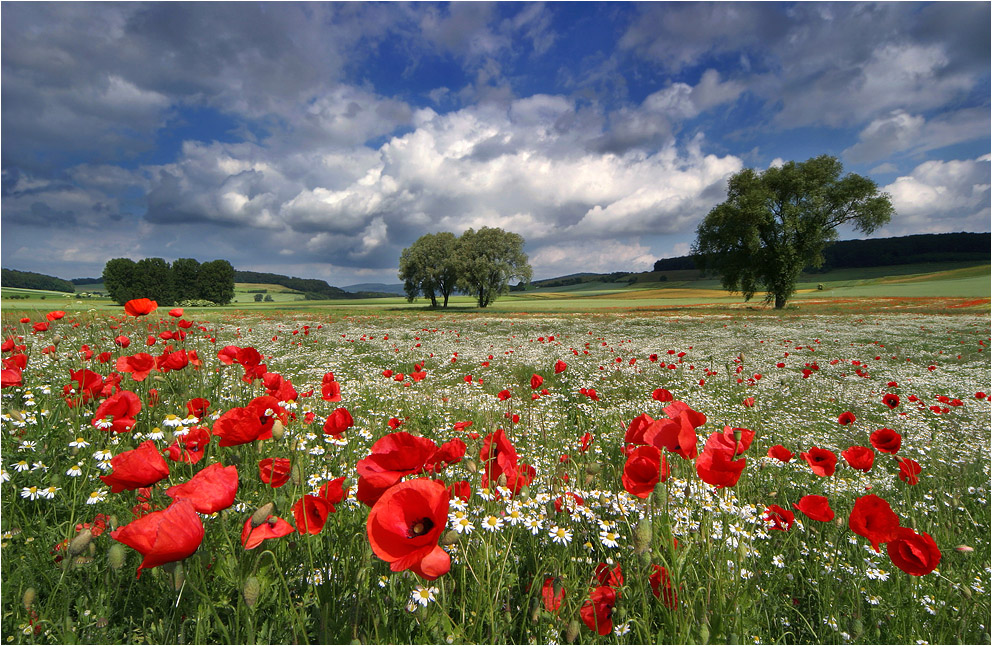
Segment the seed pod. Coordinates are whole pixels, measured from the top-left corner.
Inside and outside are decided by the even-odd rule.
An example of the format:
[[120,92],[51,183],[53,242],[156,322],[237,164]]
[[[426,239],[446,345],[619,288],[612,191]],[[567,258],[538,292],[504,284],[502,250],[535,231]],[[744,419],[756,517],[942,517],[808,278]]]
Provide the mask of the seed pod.
[[108,552],[108,561],[112,569],[117,570],[123,566],[126,554],[124,546],[119,543],[114,543],[110,548]]
[[699,641],[702,645],[708,643],[710,635],[709,625],[705,623],[700,626],[699,633]]
[[500,487],[504,487],[505,488],[507,484],[507,477],[505,473],[501,474],[497,481],[498,486]]
[[295,486],[301,486],[304,479],[302,467],[299,462],[293,465],[291,472],[291,480]]
[[13,409],[9,411],[9,415],[14,419],[19,422],[23,422],[24,418],[21,411],[13,410]]
[[68,552],[70,556],[76,556],[82,553],[90,543],[92,539],[92,532],[89,528],[83,530],[74,538],[70,542],[68,548]]
[[467,469],[473,474],[478,472],[478,466],[474,460],[468,459],[465,464]]
[[268,502],[257,509],[253,514],[251,518],[251,527],[255,528],[266,522],[275,509],[274,502]]
[[595,480],[595,476],[591,474],[586,474],[585,478],[584,479],[584,485],[587,489]]
[[37,596],[36,589],[32,587],[28,587],[24,592],[22,598],[22,602],[24,606],[25,610],[30,610],[33,603]]
[[651,495],[652,502],[657,505],[661,505],[665,503],[667,491],[667,484],[658,481]]
[[285,433],[285,428],[281,420],[276,419],[273,424],[272,430],[272,434],[273,438],[277,440],[281,440]]
[[260,595],[261,589],[260,583],[256,577],[252,576],[245,581],[242,592],[246,604],[249,608],[254,607],[257,602]]
[[175,591],[181,590],[185,581],[185,570],[182,563],[177,563],[173,575],[173,586]]
[[586,472],[591,475],[596,475],[600,473],[602,469],[602,464],[598,462],[588,463],[586,467]]
[[650,551],[644,551],[638,555],[639,560],[643,567],[647,567],[651,565],[652,555]]
[[580,626],[578,620],[573,618],[568,624],[566,631],[565,636],[566,641],[570,644],[574,643],[579,633]]
[[448,530],[450,531],[446,532],[440,541],[440,545],[445,546],[452,545],[457,543],[459,539],[459,535],[457,531],[453,530]]
[[640,554],[647,552],[650,548],[653,535],[653,529],[651,521],[647,518],[641,519],[636,527],[634,535],[634,549],[635,553]]
[[530,605],[530,620],[534,623],[538,623],[540,616],[540,602],[537,597],[532,597]]

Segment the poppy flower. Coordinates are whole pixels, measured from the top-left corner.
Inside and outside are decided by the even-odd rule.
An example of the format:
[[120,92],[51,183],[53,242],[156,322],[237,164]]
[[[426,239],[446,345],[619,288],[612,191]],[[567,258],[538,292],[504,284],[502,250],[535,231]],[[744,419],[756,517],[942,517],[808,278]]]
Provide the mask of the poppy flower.
[[524,463],[520,463],[515,449],[502,428],[485,437],[479,458],[484,466],[482,482],[482,487],[489,487],[493,483],[499,483],[505,478],[505,485],[515,496],[525,486],[530,484],[536,473],[533,467]]
[[53,321],[61,319],[67,314],[63,311],[57,310],[55,311],[51,311],[46,314],[46,319],[49,321]]
[[372,444],[369,455],[358,462],[356,467],[360,477],[365,479],[367,484],[377,488],[389,487],[407,475],[417,473],[424,469],[428,459],[436,453],[438,446],[430,439],[413,435],[404,431],[389,433]]
[[497,395],[499,401],[504,401],[508,400],[511,396],[510,390],[505,389],[500,391]]
[[318,490],[318,497],[324,499],[329,504],[330,512],[335,514],[336,510],[335,505],[340,503],[344,499],[347,494],[347,490],[343,485],[346,477],[342,476],[328,481]]
[[289,480],[291,473],[291,463],[289,459],[281,458],[266,458],[258,462],[260,480],[275,489],[282,486]]
[[355,424],[349,411],[343,407],[339,407],[333,411],[326,421],[323,427],[324,433],[330,435],[335,438],[339,438],[342,433]]
[[543,377],[537,374],[533,374],[530,380],[530,385],[533,390],[535,390],[541,387],[543,383]]
[[872,433],[870,437],[870,442],[874,448],[881,452],[893,454],[897,453],[901,446],[901,435],[893,429],[885,428],[881,428]]
[[70,407],[87,402],[101,392],[104,384],[103,378],[98,374],[86,369],[70,370],[70,377],[71,383],[63,387],[63,392]]
[[280,407],[277,400],[273,397],[267,395],[254,398],[246,407],[233,408],[225,413],[214,423],[213,434],[221,438],[219,446],[235,446],[248,443],[257,440],[271,439],[274,421],[278,418],[285,422],[287,416],[285,410]]
[[616,600],[616,591],[608,586],[599,586],[592,591],[589,597],[580,609],[580,616],[587,627],[602,636],[609,634],[613,629],[612,615]]
[[828,450],[813,446],[809,451],[801,453],[801,457],[807,461],[814,474],[823,477],[827,477],[831,476],[835,473],[837,458],[835,454]]
[[838,418],[838,423],[843,426],[852,425],[856,420],[856,416],[852,412],[848,411],[841,414]]
[[888,542],[894,538],[900,523],[898,517],[892,510],[888,502],[872,493],[857,499],[849,517],[849,528],[856,534],[869,540],[876,552],[879,552],[879,545]]
[[130,391],[121,391],[105,399],[98,407],[91,422],[94,427],[103,428],[100,421],[110,419],[111,425],[103,430],[110,430],[116,433],[122,433],[131,429],[136,422],[134,417],[141,409],[141,402],[137,395]]
[[158,305],[156,301],[145,298],[140,298],[138,299],[132,299],[125,303],[124,307],[126,314],[137,317],[147,315],[157,309]]
[[185,483],[167,488],[165,494],[176,500],[184,499],[189,501],[197,512],[203,514],[210,514],[226,509],[233,505],[238,486],[238,475],[236,466],[232,465],[225,468],[221,463],[214,463],[197,472],[190,480]]
[[111,458],[111,464],[112,470],[110,474],[99,476],[104,483],[111,486],[113,493],[150,486],[169,476],[169,467],[152,440],[147,440],[134,449],[119,454]]
[[735,456],[743,454],[750,446],[753,441],[755,436],[754,432],[748,429],[725,426],[722,433],[712,433],[708,438],[705,446],[708,447],[720,448],[733,451]]
[[163,373],[167,373],[174,370],[179,370],[188,366],[189,360],[185,349],[181,349],[173,352],[165,352],[156,359],[156,368]]
[[333,373],[326,373],[323,378],[321,387],[322,399],[331,402],[338,402],[342,401],[340,383],[335,380]]
[[241,537],[241,542],[245,549],[253,549],[262,543],[266,539],[282,537],[297,531],[288,522],[274,515],[269,515],[266,520],[257,525],[253,525],[253,518],[249,517],[244,524]]
[[147,353],[138,353],[134,355],[118,357],[115,366],[117,371],[131,374],[132,378],[136,381],[144,381],[152,370],[156,370],[156,361],[154,357]]
[[652,564],[649,580],[654,596],[659,599],[663,598],[664,605],[671,610],[675,610],[678,605],[678,600],[676,591],[673,585],[667,569],[663,566]]
[[834,511],[830,508],[828,499],[823,496],[811,494],[802,497],[798,502],[791,505],[797,510],[801,512],[810,519],[822,522],[830,522],[835,516]]
[[167,456],[174,461],[195,464],[201,460],[212,437],[208,429],[200,426],[195,426],[190,429],[188,433],[176,439],[173,444],[166,449]]
[[888,408],[893,409],[897,407],[900,403],[900,399],[898,395],[890,393],[883,395],[882,401]]
[[790,462],[793,456],[793,453],[781,445],[776,445],[769,448],[768,452],[768,456],[776,459],[782,462]]
[[908,574],[916,576],[922,576],[930,573],[937,567],[941,558],[941,553],[932,537],[926,533],[918,533],[911,528],[901,527],[896,530],[894,537],[887,543],[887,552],[892,563]]
[[426,460],[424,466],[424,471],[430,474],[434,474],[438,473],[448,466],[461,461],[465,454],[467,447],[461,439],[455,438],[439,446]]
[[648,429],[656,421],[649,414],[644,414],[632,419],[627,429],[624,440],[626,444],[641,445],[646,445],[647,443],[644,438]]
[[207,399],[198,397],[188,401],[186,405],[187,410],[191,416],[201,419],[206,416],[209,409],[210,403]]
[[5,388],[23,386],[22,369],[18,367],[6,367],[6,365],[0,372],[0,387]]
[[734,454],[733,450],[710,447],[705,449],[698,457],[695,465],[698,476],[706,483],[719,488],[736,485],[746,464],[746,457],[738,460],[733,460]]
[[164,510],[151,512],[132,522],[111,532],[110,537],[142,553],[143,559],[137,570],[138,579],[143,569],[156,567],[163,564],[184,559],[190,556],[199,548],[204,536],[203,524],[189,500],[177,500]]
[[706,423],[706,416],[692,409],[682,401],[676,401],[663,409],[669,419],[656,420],[658,424],[651,424],[645,432],[644,438],[646,443],[679,454],[685,459],[690,460],[696,458],[698,454],[697,444],[698,440],[695,429]]
[[871,449],[861,446],[853,446],[840,453],[851,468],[862,471],[867,473],[872,468],[875,454]]
[[917,461],[907,458],[899,458],[900,471],[899,475],[899,479],[910,485],[916,485],[919,481],[919,475],[922,469]]
[[328,517],[333,511],[333,506],[328,500],[322,497],[306,494],[291,507],[296,521],[297,531],[301,534],[318,534],[324,526]]
[[600,562],[595,569],[595,576],[600,585],[609,586],[615,588],[622,586],[624,582],[621,565],[618,562],[612,570],[606,563]]
[[653,446],[639,446],[630,453],[627,459],[622,476],[622,483],[626,491],[632,495],[643,499],[650,495],[659,481],[667,480],[668,474],[667,462],[659,449]]
[[50,321],[41,321],[33,324],[33,330],[36,332],[42,332],[47,331],[50,327]]
[[559,374],[563,372],[568,368],[567,363],[562,360],[558,360],[554,366],[554,370],[555,374]]
[[788,531],[794,523],[794,513],[774,504],[767,506],[763,517],[766,522],[766,527],[770,530]]
[[467,502],[471,496],[471,487],[469,482],[465,480],[461,480],[451,484],[448,488],[450,498],[459,498],[463,501]]
[[574,492],[566,491],[563,496],[560,496],[554,499],[554,506],[557,513],[561,513],[563,510],[570,514],[571,512],[578,507],[584,506],[585,502],[583,498]]
[[438,541],[446,527],[449,504],[448,493],[443,485],[428,479],[421,478],[396,484],[384,493],[372,508],[367,519],[367,533],[371,548],[378,557],[389,563],[391,571],[396,572],[409,569],[424,579],[432,580],[448,572],[450,568],[450,556],[438,545]]
[[657,401],[664,403],[670,402],[674,400],[672,393],[666,389],[662,388],[657,388],[652,393],[652,398]]
[[557,613],[562,605],[565,594],[565,590],[557,577],[546,577],[543,583],[541,593],[543,604],[546,610],[553,613]]

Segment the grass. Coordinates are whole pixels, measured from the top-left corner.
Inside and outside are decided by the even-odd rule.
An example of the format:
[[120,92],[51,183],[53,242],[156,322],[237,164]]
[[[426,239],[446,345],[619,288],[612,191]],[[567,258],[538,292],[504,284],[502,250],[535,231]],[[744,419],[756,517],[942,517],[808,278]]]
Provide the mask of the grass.
[[[992,340],[988,309],[902,313],[896,305],[876,311],[810,304],[784,312],[727,305],[650,312],[622,309],[516,314],[511,296],[480,313],[458,298],[456,311],[432,312],[398,299],[376,306],[187,310],[188,328],[159,310],[147,319],[123,318],[121,308],[74,310],[39,333],[5,306],[3,337],[25,347],[24,384],[2,389],[2,630],[11,643],[552,643],[916,643],[988,643],[990,626],[990,405],[989,350]],[[390,566],[373,551],[367,533],[368,507],[355,499],[359,465],[396,425],[438,445],[458,439],[466,451],[432,477],[472,487],[467,502],[450,501],[439,537],[450,557],[450,570],[432,581]],[[660,387],[708,418],[696,431],[698,447],[726,425],[755,432],[739,482],[718,490],[701,480],[692,461],[667,452],[669,479],[644,499],[627,492],[623,482],[626,429],[639,414],[665,419],[665,405],[652,396]],[[116,470],[106,454],[118,456],[148,440],[162,450],[195,425],[218,430],[217,418],[279,386],[274,379],[245,381],[243,366],[222,364],[217,351],[227,345],[257,348],[269,372],[290,381],[297,394],[283,391],[287,420],[274,437],[221,448],[215,436],[198,464],[168,461],[169,475],[147,491],[112,492],[98,477]],[[142,500],[161,510],[173,503],[166,491],[214,463],[237,467],[238,487],[232,506],[200,517],[205,535],[191,556],[134,574],[142,556],[112,539],[111,530],[134,523]],[[143,402],[131,433],[102,432],[92,424],[100,396],[70,407],[65,399],[71,371],[86,368],[108,380],[121,356],[196,351],[200,365],[154,371],[141,382],[122,372],[120,386]],[[912,577],[847,527],[853,504],[869,490],[889,502],[901,524],[931,535],[942,553],[936,570]],[[241,544],[242,529],[258,507],[274,501],[274,514],[298,528],[293,506],[328,481],[343,476],[349,492],[317,533],[275,537],[248,551]],[[534,480],[515,493],[484,481],[483,441],[500,427],[511,440],[518,464],[534,466]],[[819,523],[797,511],[788,531],[770,530],[763,516],[771,503],[788,510],[807,493],[827,496],[837,520]],[[897,456],[877,451],[870,472],[855,471],[839,454],[850,446],[871,446],[869,435],[884,426],[903,436]],[[591,593],[607,585],[618,594],[605,636],[582,617]],[[292,477],[277,489],[260,481],[258,461],[270,457],[290,460]],[[799,454],[815,446],[828,449],[840,459],[834,476],[818,477]],[[323,432],[324,421],[339,406],[348,409],[355,423],[338,441]],[[341,385],[341,402],[321,400],[321,383],[330,371]],[[898,456],[923,466],[917,485],[901,481]],[[649,580],[664,565],[672,587],[656,598]],[[208,415],[192,419],[185,403],[196,396],[211,401]],[[75,538],[105,513],[107,530],[87,541]],[[796,454],[787,464],[766,456],[777,443]],[[144,346],[146,336],[183,330],[187,335]],[[545,601],[544,584],[564,592],[560,608]],[[623,576],[599,580],[599,563]],[[120,334],[135,340],[126,350],[112,342]],[[900,395],[893,409],[881,402],[885,392]],[[846,410],[857,416],[849,427],[837,422]],[[406,480],[423,478],[415,459]],[[531,375],[541,374],[544,384],[532,391]],[[412,380],[415,364],[422,364],[424,379]]]

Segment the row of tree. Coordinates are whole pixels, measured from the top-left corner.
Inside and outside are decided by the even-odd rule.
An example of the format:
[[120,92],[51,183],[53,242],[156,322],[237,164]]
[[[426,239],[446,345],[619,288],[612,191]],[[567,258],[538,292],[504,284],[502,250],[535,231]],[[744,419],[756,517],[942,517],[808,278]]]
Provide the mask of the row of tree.
[[520,235],[497,228],[483,227],[476,231],[468,228],[459,238],[449,232],[424,235],[402,251],[399,262],[399,278],[404,281],[404,288],[408,301],[412,302],[420,295],[430,299],[432,307],[438,307],[438,298],[442,299],[443,307],[447,307],[449,298],[456,291],[472,295],[480,308],[486,307],[502,294],[506,293],[512,280],[529,282],[532,272],[527,256],[523,251],[524,240]]
[[146,258],[136,262],[128,258],[115,258],[106,263],[103,273],[104,287],[111,299],[120,304],[136,298],[148,298],[166,306],[187,301],[207,301],[217,304],[228,304],[233,300],[235,293],[234,269],[227,260],[218,260],[202,263],[190,258],[179,258],[171,264],[161,258]]
[[4,268],[0,272],[0,286],[5,287],[44,290],[71,293],[75,291],[74,285],[70,282],[56,277],[38,273],[15,270]]

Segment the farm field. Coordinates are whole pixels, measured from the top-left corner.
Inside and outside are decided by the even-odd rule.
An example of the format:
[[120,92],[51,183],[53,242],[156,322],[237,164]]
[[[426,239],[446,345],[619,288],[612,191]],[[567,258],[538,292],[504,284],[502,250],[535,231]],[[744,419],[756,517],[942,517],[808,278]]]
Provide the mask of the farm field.
[[928,299],[912,312],[899,297],[868,310],[864,303],[806,304],[787,312],[719,305],[676,310],[515,313],[511,296],[486,311],[424,312],[396,304],[377,309],[220,310],[126,316],[122,307],[56,312],[4,309],[4,387],[2,391],[2,633],[13,643],[655,643],[988,643],[990,627],[990,321],[985,298]]

